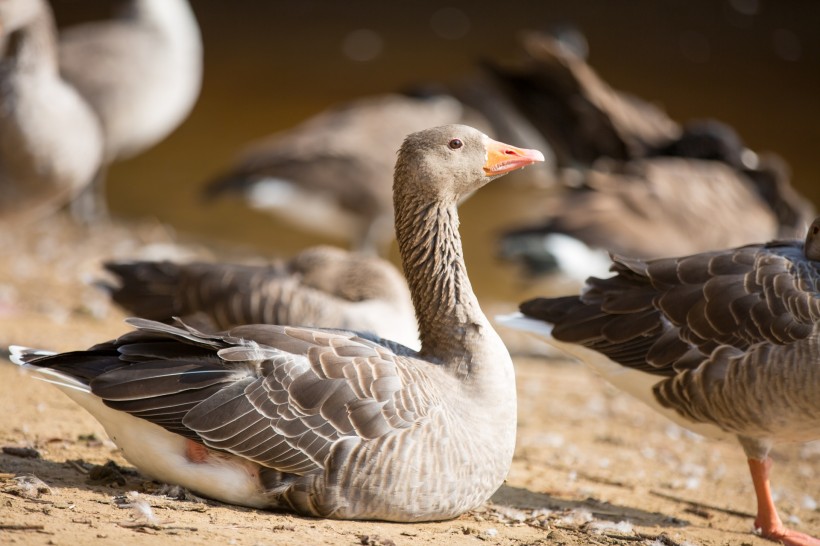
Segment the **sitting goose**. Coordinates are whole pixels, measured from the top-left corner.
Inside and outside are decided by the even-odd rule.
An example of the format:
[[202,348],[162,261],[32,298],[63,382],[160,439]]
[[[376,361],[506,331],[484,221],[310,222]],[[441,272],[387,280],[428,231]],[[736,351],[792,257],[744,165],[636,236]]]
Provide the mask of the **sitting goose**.
[[[502,257],[522,264],[528,273],[537,276],[559,272],[582,283],[589,276],[605,276],[609,266],[608,252],[639,258],[671,257],[748,244],[758,241],[800,236],[814,217],[814,206],[793,189],[783,162],[771,154],[758,156],[746,148],[731,128],[714,120],[689,123],[680,138],[649,156],[623,161],[600,158],[589,169],[567,170],[559,177],[562,187],[545,201],[542,222],[506,231],[500,240]],[[750,167],[741,162],[742,156],[749,157]]]
[[102,158],[102,137],[99,125],[92,111],[75,89],[60,78],[57,65],[56,32],[50,6],[43,0],[4,0],[0,5],[0,220],[12,222],[37,220],[66,204],[92,180]]
[[251,207],[268,212],[304,230],[348,240],[354,250],[386,256],[393,239],[393,207],[391,189],[394,154],[405,135],[432,126],[462,122],[467,114],[459,101],[450,96],[440,95],[417,98],[395,94],[365,97],[345,103],[320,113],[294,127],[251,144],[228,171],[207,184],[203,192],[208,199],[230,194],[240,194]]
[[346,331],[270,325],[239,326],[221,334],[204,334],[184,325],[172,326],[143,319],[128,319],[137,330],[86,351],[49,355],[41,351],[13,348],[13,359],[58,385],[100,421],[131,463],[155,479],[178,484],[221,501],[254,507],[292,510],[304,515],[335,518],[422,521],[452,518],[483,503],[502,484],[511,463],[516,433],[516,396],[513,366],[507,350],[480,309],[466,273],[458,227],[458,199],[504,174],[543,159],[542,153],[501,144],[468,126],[448,125],[410,134],[400,148],[395,170],[396,235],[419,324],[422,350],[415,352],[392,343]]
[[[202,42],[196,19],[187,0],[129,0],[119,16],[110,20],[80,24],[62,30],[59,39],[59,65],[63,77],[74,85],[95,111],[101,122],[105,140],[105,164],[129,158],[145,151],[169,135],[190,113],[199,95],[202,79]],[[105,212],[105,204],[102,199],[103,172],[99,175],[95,194],[86,194],[83,206],[92,207],[83,214],[91,215]]]
[[367,256],[328,246],[318,246],[304,250],[290,260],[261,265],[137,261],[107,262],[104,267],[116,276],[115,284],[103,284],[115,302],[135,316],[168,322],[174,317],[182,317],[189,324],[188,316],[204,317],[209,330],[226,329],[243,324],[257,323],[280,324],[337,328],[371,333],[418,349],[418,332],[409,291],[403,276],[390,262],[374,256]]
[[692,120],[682,127],[661,110],[645,100],[611,88],[582,57],[547,33],[523,32],[521,42],[527,58],[517,66],[488,65],[500,87],[546,138],[562,170],[556,177],[559,188],[547,196],[539,222],[523,217],[500,237],[500,257],[521,264],[532,277],[558,273],[582,283],[589,275],[603,276],[609,267],[608,251],[639,258],[679,256],[767,240],[800,236],[814,217],[814,208],[792,188],[782,162],[750,151],[731,127],[715,120]]
[[590,277],[583,295],[526,301],[520,308],[524,316],[501,317],[502,324],[543,335],[550,343],[589,364],[615,385],[634,395],[682,425],[706,435],[736,435],[747,455],[758,504],[755,525],[764,537],[790,545],[820,545],[820,541],[784,527],[776,511],[769,486],[770,450],[774,442],[801,442],[820,438],[820,217],[810,227],[805,242],[784,240],[675,258],[646,261],[613,257],[614,277],[602,280]]
[[592,169],[579,172],[565,172],[561,177],[564,188],[547,198],[544,204],[544,221],[530,226],[511,229],[503,234],[500,243],[501,254],[505,259],[522,264],[528,273],[536,276],[559,273],[583,282],[588,276],[605,276],[609,266],[608,252],[639,258],[670,257],[741,245],[785,235],[796,235],[796,230],[780,225],[775,212],[758,193],[750,178],[717,161],[670,157],[635,159],[627,163],[599,160]]

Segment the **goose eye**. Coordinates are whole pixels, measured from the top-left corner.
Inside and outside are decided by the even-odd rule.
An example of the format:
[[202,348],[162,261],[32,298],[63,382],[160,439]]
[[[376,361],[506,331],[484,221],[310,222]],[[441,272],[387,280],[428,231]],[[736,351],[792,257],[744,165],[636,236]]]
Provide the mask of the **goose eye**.
[[455,150],[460,148],[463,146],[463,142],[459,139],[452,139],[448,144],[449,148]]

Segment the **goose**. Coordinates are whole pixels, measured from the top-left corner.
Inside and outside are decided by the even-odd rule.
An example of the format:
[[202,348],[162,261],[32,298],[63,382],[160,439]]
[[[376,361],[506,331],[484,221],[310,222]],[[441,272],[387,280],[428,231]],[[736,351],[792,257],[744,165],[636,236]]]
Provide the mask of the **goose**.
[[[164,139],[186,119],[195,104],[201,88],[203,55],[201,36],[195,17],[187,0],[130,0],[115,19],[76,25],[63,29],[59,36],[59,65],[62,76],[74,85],[92,107],[100,120],[104,134],[105,148],[104,166],[142,153]],[[106,209],[102,193],[104,173],[100,172],[94,193],[86,194],[79,207],[80,212],[89,216],[104,213]]]
[[98,122],[90,108],[76,90],[60,77],[57,64],[56,31],[50,7],[44,0],[6,0],[0,3],[0,220],[11,223],[37,221],[67,203],[93,179],[102,159],[102,136]]
[[205,185],[203,192],[208,201],[226,195],[240,195],[250,207],[265,211],[303,230],[348,241],[353,250],[386,256],[393,240],[393,210],[391,186],[394,153],[406,134],[432,126],[459,122],[469,116],[460,102],[453,97],[439,94],[425,97],[414,97],[391,93],[358,98],[319,113],[294,127],[252,143],[241,153],[231,168]]
[[176,263],[168,261],[128,261],[106,262],[103,266],[116,277],[113,283],[101,283],[117,304],[133,315],[153,320],[168,321],[175,317],[204,316],[210,330],[228,329],[242,324],[261,323],[327,327],[369,332],[412,348],[418,349],[418,332],[409,291],[403,276],[390,262],[374,256],[368,256],[329,246],[315,246],[302,251],[290,260],[261,265],[209,263]]
[[511,464],[516,434],[516,395],[513,365],[509,353],[481,310],[466,273],[458,226],[457,201],[499,176],[544,159],[541,152],[513,147],[493,140],[470,126],[446,125],[409,134],[400,147],[394,174],[395,227],[401,258],[419,324],[421,348],[418,352],[363,334],[346,331],[275,325],[244,325],[216,334],[203,333],[183,324],[172,325],[136,318],[128,320],[135,330],[85,351],[55,354],[17,347],[11,349],[13,361],[53,382],[98,419],[129,461],[145,474],[222,501],[258,508],[291,510],[303,515],[329,518],[422,521],[449,519],[480,505],[502,484]]
[[607,276],[610,252],[638,258],[672,257],[767,240],[800,236],[815,216],[814,206],[791,186],[785,161],[771,154],[758,154],[747,148],[733,127],[714,119],[692,120],[681,126],[659,108],[639,98],[611,88],[578,53],[547,33],[525,32],[520,41],[527,58],[518,67],[487,63],[487,68],[513,102],[545,136],[559,166],[553,190],[541,201],[541,220],[533,221],[531,212],[499,235],[499,257],[519,265],[530,279],[562,277],[581,285],[588,276]]
[[574,47],[567,47],[565,40],[545,32],[527,31],[520,34],[520,43],[526,58],[517,64],[485,61],[484,66],[494,78],[500,88],[519,110],[546,138],[555,155],[559,167],[590,166],[599,156],[623,160],[642,156],[679,138],[682,128],[660,108],[633,95],[613,89],[586,62],[584,57]]
[[588,276],[606,276],[609,266],[608,252],[639,258],[671,257],[748,244],[758,241],[800,236],[813,219],[815,212],[813,205],[790,185],[788,171],[784,161],[773,154],[756,154],[744,146],[732,127],[715,120],[697,120],[687,124],[679,138],[649,152],[647,156],[623,161],[599,157],[588,169],[565,169],[559,177],[559,189],[543,201],[543,221],[505,230],[500,237],[500,253],[503,259],[521,264],[531,277],[559,273],[582,284]]
[[501,324],[533,333],[591,366],[614,385],[635,396],[683,426],[712,437],[736,436],[745,451],[757,500],[757,514],[754,524],[764,537],[793,546],[820,545],[820,540],[784,527],[773,502],[770,486],[771,448],[777,442],[803,442],[820,438],[820,217],[812,223],[804,240],[780,240],[676,258],[644,260],[612,256],[614,276],[607,279],[590,278],[581,296],[530,299],[520,305],[520,314],[498,318]]

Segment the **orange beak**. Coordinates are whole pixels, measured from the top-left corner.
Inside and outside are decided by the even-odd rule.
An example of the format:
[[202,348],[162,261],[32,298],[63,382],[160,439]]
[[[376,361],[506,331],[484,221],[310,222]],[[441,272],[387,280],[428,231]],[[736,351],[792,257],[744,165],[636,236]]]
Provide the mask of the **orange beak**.
[[485,144],[487,152],[487,158],[483,168],[485,173],[489,176],[504,174],[544,160],[545,159],[542,153],[536,150],[519,148],[493,140],[488,138]]

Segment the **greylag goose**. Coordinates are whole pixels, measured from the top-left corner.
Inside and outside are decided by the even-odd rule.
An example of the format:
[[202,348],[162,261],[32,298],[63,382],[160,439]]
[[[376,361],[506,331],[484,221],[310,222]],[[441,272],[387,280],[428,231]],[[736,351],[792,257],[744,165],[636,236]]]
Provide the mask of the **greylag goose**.
[[546,138],[555,154],[559,167],[589,165],[601,156],[624,160],[645,155],[650,151],[664,145],[680,136],[681,128],[659,108],[632,95],[615,90],[602,80],[578,53],[563,44],[561,40],[547,33],[523,32],[520,41],[526,57],[523,62],[516,64],[484,63],[486,67],[495,78],[502,91],[510,98],[520,111]]
[[[695,253],[781,237],[792,237],[803,231],[811,219],[808,214],[814,212],[811,204],[795,192],[763,159],[751,175],[736,170],[722,162],[675,157],[654,157],[624,162],[599,159],[591,170],[562,172],[560,189],[541,201],[545,220],[530,226],[507,229],[500,237],[500,253],[503,258],[521,264],[531,276],[559,273],[582,282],[590,275],[604,276],[609,267],[608,252],[639,258],[665,257]],[[771,191],[764,197],[760,191],[765,183]]]
[[60,78],[57,65],[56,32],[50,6],[43,0],[6,0],[0,3],[0,217],[5,221],[36,220],[67,203],[92,180],[102,158],[102,137],[99,125],[92,111],[75,89]]
[[418,332],[409,291],[403,276],[390,262],[374,256],[367,256],[327,246],[305,249],[290,260],[263,265],[137,261],[107,262],[104,267],[116,277],[115,283],[103,283],[115,302],[132,315],[154,320],[169,321],[176,316],[191,324],[189,316],[204,317],[211,330],[227,329],[243,324],[262,323],[325,327],[373,333],[412,348],[418,349]]
[[[778,237],[793,237],[801,235],[814,217],[814,207],[791,187],[786,163],[772,154],[759,156],[747,148],[734,130],[726,124],[711,119],[690,121],[682,128],[656,106],[640,98],[611,88],[585,61],[583,36],[570,27],[559,28],[555,34],[528,32],[522,33],[521,44],[528,58],[519,66],[484,63],[498,86],[541,133],[555,153],[558,167],[578,169],[597,168],[600,159],[626,162],[649,157],[677,157],[721,162],[742,174],[745,183],[750,183],[778,219],[779,229],[760,236],[750,233],[749,242]],[[736,245],[726,238],[720,246],[708,248],[703,247],[683,248],[666,255],[690,253]],[[572,184],[579,184],[576,174],[570,174]]]
[[769,491],[770,450],[776,442],[801,442],[820,438],[820,217],[810,227],[805,241],[785,240],[675,258],[648,261],[613,257],[614,277],[604,279],[590,278],[582,295],[547,299],[540,298],[521,303],[522,315],[500,318],[502,324],[543,335],[548,342],[592,366],[616,386],[634,395],[685,427],[707,435],[736,435],[746,454],[758,503],[755,525],[765,537],[791,545],[816,545],[820,541],[783,527]]
[[227,172],[207,184],[204,195],[208,198],[234,193],[242,195],[250,206],[270,213],[301,229],[348,240],[355,250],[386,255],[394,237],[392,229],[393,217],[391,186],[394,154],[405,135],[427,127],[459,122],[467,116],[461,103],[452,97],[441,95],[422,98],[388,94],[354,100],[318,114],[296,126],[250,145]]
[[173,326],[141,319],[129,319],[136,330],[86,351],[49,355],[41,351],[13,348],[14,361],[56,383],[103,424],[126,458],[147,475],[229,503],[294,511],[309,516],[400,521],[438,520],[454,517],[483,503],[502,484],[511,463],[516,434],[516,396],[513,366],[508,352],[480,309],[466,273],[458,227],[457,201],[503,174],[544,159],[540,152],[516,148],[492,140],[470,126],[450,125],[410,134],[400,148],[395,170],[394,192],[399,249],[419,322],[421,350],[417,352],[371,337],[345,331],[271,325],[240,326],[220,334],[204,334],[184,325]]
[[[86,99],[99,117],[104,132],[106,164],[142,153],[169,135],[190,113],[199,94],[202,78],[202,46],[200,32],[194,15],[187,0],[130,0],[119,16],[110,20],[80,24],[62,30],[59,39],[59,66],[64,78],[73,84]],[[89,194],[87,206],[98,207],[89,214],[105,211],[101,193]],[[102,191],[102,172],[97,191]]]
[[814,208],[791,187],[783,163],[769,156],[759,157],[745,146],[732,128],[714,120],[693,121],[681,127],[661,110],[639,98],[615,90],[602,80],[581,56],[547,33],[523,33],[521,43],[528,57],[518,66],[487,65],[500,87],[545,136],[562,170],[556,177],[558,188],[543,201],[542,220],[535,222],[528,218],[501,234],[500,257],[520,264],[533,277],[557,273],[582,283],[589,275],[604,275],[609,266],[608,251],[639,258],[683,255],[776,238],[800,236],[814,217]]
[[747,148],[732,128],[715,120],[696,120],[681,127],[658,108],[638,98],[613,89],[597,75],[584,58],[547,33],[523,33],[521,43],[527,57],[519,66],[486,64],[498,84],[546,138],[562,170],[556,175],[557,188],[541,201],[543,220],[535,222],[528,218],[502,233],[499,246],[501,258],[520,264],[530,277],[556,274],[582,283],[589,275],[603,276],[609,268],[608,251],[639,258],[678,256],[777,238],[800,236],[814,217],[814,207],[791,187],[783,161],[770,155],[759,156]]

